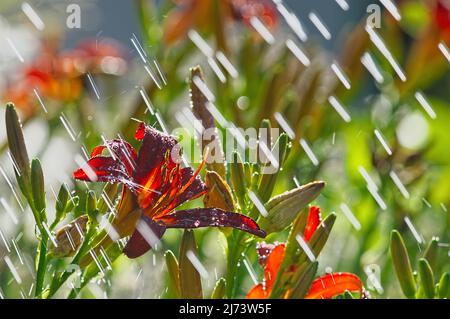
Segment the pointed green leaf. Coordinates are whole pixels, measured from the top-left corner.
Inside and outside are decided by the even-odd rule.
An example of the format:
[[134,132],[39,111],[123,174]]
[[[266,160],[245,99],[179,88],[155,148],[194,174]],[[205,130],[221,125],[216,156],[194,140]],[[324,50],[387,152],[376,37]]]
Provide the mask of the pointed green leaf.
[[429,243],[426,249],[424,254],[424,258],[427,260],[429,264],[432,269],[436,269],[436,265],[438,256],[438,244],[439,240],[437,237],[433,237]]
[[223,299],[224,296],[226,291],[225,289],[226,287],[226,282],[225,278],[220,278],[216,283],[216,284],[211,296],[211,299]]
[[441,277],[438,287],[438,292],[439,298],[445,298],[449,299],[450,297],[450,273],[444,273]]
[[391,232],[391,239],[390,243],[391,255],[394,266],[400,285],[405,296],[410,299],[414,299],[416,292],[416,286],[413,275],[412,269],[407,250],[401,235],[396,229]]
[[179,258],[180,278],[180,288],[182,298],[196,299],[200,299],[203,297],[202,292],[202,287],[200,275],[197,270],[191,262],[188,256],[193,254],[194,256],[198,256],[197,251],[197,247],[195,239],[194,232],[190,230],[185,230],[181,241],[180,248]]
[[434,275],[432,270],[427,260],[423,258],[420,258],[418,264],[418,270],[421,286],[425,295],[425,297],[429,299],[433,299],[434,298],[435,290]]
[[179,265],[177,259],[173,253],[173,252],[169,250],[165,252],[165,256],[166,264],[170,280],[174,288],[177,298],[181,297],[180,276],[180,272]]

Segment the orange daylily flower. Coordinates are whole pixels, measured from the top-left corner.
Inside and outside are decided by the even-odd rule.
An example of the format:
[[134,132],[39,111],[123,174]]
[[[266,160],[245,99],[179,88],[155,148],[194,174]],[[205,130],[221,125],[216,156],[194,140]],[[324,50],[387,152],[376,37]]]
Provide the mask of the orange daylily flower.
[[117,43],[110,40],[105,40],[98,42],[92,40],[88,40],[78,44],[75,48],[63,53],[59,53],[56,48],[50,45],[43,47],[39,56],[23,68],[19,77],[8,84],[4,94],[4,99],[13,102],[23,113],[25,118],[33,115],[39,102],[36,93],[42,99],[47,98],[58,101],[67,102],[71,102],[75,101],[80,97],[83,87],[83,75],[88,72],[95,74],[103,74],[120,75],[125,72],[127,65],[125,58],[125,50]]
[[364,288],[361,281],[358,276],[351,273],[331,273],[320,277],[314,280],[309,291],[305,297],[305,299],[329,299],[335,296],[342,294],[346,291],[353,292],[359,292],[362,296]]
[[[246,297],[249,299],[265,299],[269,298],[271,294],[282,263],[285,255],[285,243],[271,244],[264,244],[258,244],[257,249],[260,262],[264,270],[264,282],[256,285],[250,290]],[[357,291],[363,294],[363,286],[361,281],[356,275],[349,273],[336,273],[325,275],[314,280],[309,291],[305,297],[308,299],[330,298],[348,291]],[[316,206],[312,206],[309,211],[307,223],[303,236],[305,242],[308,242],[320,224],[321,220],[320,208]],[[288,271],[295,271],[295,267],[293,264]]]

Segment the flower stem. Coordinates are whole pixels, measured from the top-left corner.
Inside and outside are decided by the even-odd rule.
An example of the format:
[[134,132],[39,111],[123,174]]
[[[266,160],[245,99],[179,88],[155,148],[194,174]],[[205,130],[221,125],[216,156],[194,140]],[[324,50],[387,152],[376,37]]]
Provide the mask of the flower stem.
[[244,245],[242,244],[243,234],[241,231],[236,234],[236,231],[233,231],[235,234],[234,234],[228,238],[228,251],[227,266],[226,283],[227,281],[226,290],[226,296],[230,299],[234,297],[235,289],[236,274],[238,267],[238,262],[241,254],[244,249]]
[[36,280],[35,297],[40,298],[43,290],[45,276],[46,272],[47,260],[47,249],[48,241],[49,237],[48,236],[45,232],[41,234],[42,236],[40,243],[38,259],[37,272]]
[[[89,245],[90,240],[95,233],[95,227],[91,226],[92,227],[89,227],[82,244],[79,249],[77,253],[73,259],[71,263],[73,265],[78,265],[82,257],[86,254],[89,249]],[[49,293],[48,298],[52,297],[58,290],[67,280],[72,274],[74,272],[68,271],[64,271],[64,272],[59,279],[53,286],[53,283]]]

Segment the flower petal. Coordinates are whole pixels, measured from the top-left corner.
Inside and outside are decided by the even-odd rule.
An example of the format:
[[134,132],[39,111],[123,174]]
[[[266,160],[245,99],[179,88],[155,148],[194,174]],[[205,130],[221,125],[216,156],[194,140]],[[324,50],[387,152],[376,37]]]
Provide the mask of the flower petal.
[[304,234],[304,238],[305,242],[308,242],[321,222],[321,217],[320,208],[316,206],[311,206],[310,210],[309,211],[308,220],[305,229]]
[[152,248],[152,245],[155,245],[163,235],[166,229],[166,227],[146,216],[142,215],[139,221],[137,222],[136,229],[123,250],[124,254],[129,258],[135,258],[139,257],[145,253]]
[[101,156],[97,156],[90,159],[87,163],[85,167],[82,167],[73,172],[73,177],[76,179],[85,181],[98,182],[110,182],[114,183],[121,182],[129,178],[124,165],[110,157]]
[[[91,159],[87,162],[89,167],[82,167],[76,170],[73,174],[74,178],[86,181],[113,182],[122,182],[127,184],[131,184],[131,176],[135,164],[136,156],[136,152],[130,144],[120,139],[106,141],[106,145],[101,145],[94,148],[91,154]],[[107,148],[111,156],[103,156],[100,154]],[[95,173],[96,178],[93,177]]]
[[163,222],[169,228],[186,228],[211,227],[231,227],[245,231],[260,237],[265,237],[265,232],[259,228],[255,221],[245,215],[229,212],[216,208],[197,208],[188,210],[178,211],[161,217],[156,220]]
[[143,141],[138,154],[136,162],[136,168],[133,176],[134,182],[140,185],[145,185],[152,170],[166,163],[168,170],[172,169],[176,165],[175,160],[179,161],[179,148],[174,149],[175,145],[177,145],[177,141],[172,137],[166,134],[160,132],[151,127],[141,123],[136,132],[135,136],[138,140],[142,139]]
[[307,299],[328,299],[338,295],[343,294],[347,290],[351,292],[357,291],[362,293],[363,289],[362,283],[358,276],[351,273],[336,273],[325,275],[314,280],[308,293],[305,297]]
[[246,296],[245,298],[248,299],[266,299],[268,295],[266,291],[264,289],[263,284],[257,284],[252,288]]
[[276,246],[267,257],[267,261],[266,266],[264,269],[265,284],[265,288],[269,294],[272,289],[279,272],[285,253],[285,244],[281,243]]

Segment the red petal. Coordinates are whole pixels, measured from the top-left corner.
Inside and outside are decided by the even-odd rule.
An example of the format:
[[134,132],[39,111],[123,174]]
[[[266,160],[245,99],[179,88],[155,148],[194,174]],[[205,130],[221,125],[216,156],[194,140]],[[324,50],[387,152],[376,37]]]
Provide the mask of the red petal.
[[137,129],[135,133],[135,139],[140,141],[141,140],[144,138],[145,132],[145,126],[144,122],[140,122]]
[[[128,177],[125,167],[119,162],[110,157],[98,156],[90,159],[87,163],[88,167],[82,167],[78,169],[73,173],[73,177],[79,180],[97,182],[124,182]],[[91,171],[97,176],[89,176]]]
[[176,144],[177,146],[177,141],[172,137],[166,134],[160,132],[142,123],[141,123],[135,135],[136,139],[143,140],[136,162],[136,167],[133,176],[135,182],[140,185],[145,185],[146,182],[153,169],[166,164],[169,170],[175,166],[175,162],[173,157],[180,155],[171,153]]
[[278,245],[272,250],[267,259],[267,263],[265,269],[264,268],[265,285],[267,292],[271,292],[279,271],[282,262],[285,254],[285,244],[283,243]]
[[107,146],[101,145],[100,146],[96,146],[92,151],[91,153],[91,157],[93,157],[101,155],[103,151],[106,147]]
[[358,276],[351,273],[336,273],[325,275],[314,280],[308,293],[305,297],[307,299],[328,299],[338,295],[343,294],[347,290],[351,292],[357,291],[362,293],[363,289],[362,283]]
[[316,206],[311,206],[309,212],[307,224],[304,233],[304,238],[305,242],[308,242],[321,222],[321,217],[320,208]]
[[143,214],[141,218],[138,222],[136,229],[123,250],[124,254],[129,258],[135,258],[139,257],[151,249],[153,244],[162,237],[166,229],[166,227],[154,221],[150,218],[144,215]]
[[267,292],[264,289],[263,284],[257,284],[252,288],[246,296],[245,298],[250,299],[266,299],[268,296]]
[[245,215],[229,212],[216,208],[197,208],[188,210],[178,211],[161,217],[156,220],[163,222],[169,228],[186,228],[188,229],[202,227],[231,227],[242,230],[260,237],[265,237],[265,232],[259,228],[255,221]]

